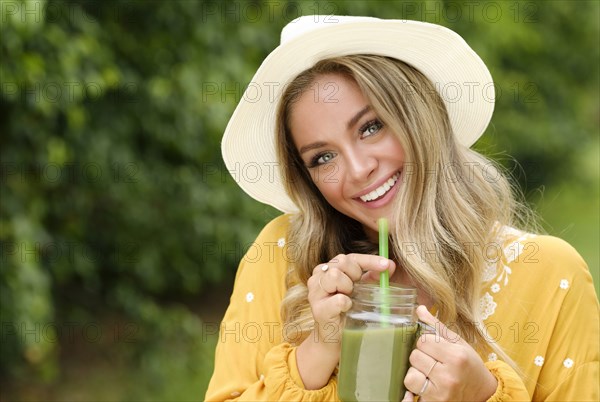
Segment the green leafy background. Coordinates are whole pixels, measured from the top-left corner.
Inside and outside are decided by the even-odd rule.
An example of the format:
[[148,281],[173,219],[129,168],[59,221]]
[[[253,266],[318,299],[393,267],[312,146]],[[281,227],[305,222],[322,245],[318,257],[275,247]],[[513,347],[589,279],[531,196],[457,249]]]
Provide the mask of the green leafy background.
[[1,246],[0,297],[1,333],[0,400],[202,400],[212,368],[216,326],[225,307],[237,263],[264,223],[278,215],[277,211],[253,201],[238,188],[221,161],[219,145],[224,126],[261,60],[277,45],[282,26],[302,14],[345,14],[422,20],[445,25],[460,33],[483,58],[495,78],[498,95],[493,123],[475,147],[503,163],[510,170],[549,233],[569,240],[587,260],[598,287],[599,247],[599,4],[595,1],[425,1],[222,1],[37,1],[1,0],[0,128],[1,164],[0,238]]

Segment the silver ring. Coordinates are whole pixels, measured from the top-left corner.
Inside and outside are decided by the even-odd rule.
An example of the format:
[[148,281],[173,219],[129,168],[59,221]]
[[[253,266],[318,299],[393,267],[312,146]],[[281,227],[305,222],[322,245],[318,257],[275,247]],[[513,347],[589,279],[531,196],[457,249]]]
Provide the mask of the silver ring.
[[429,378],[426,378],[422,388],[418,394],[418,395],[422,395],[426,390],[430,382]]
[[429,378],[430,374],[434,368],[435,366],[439,361],[435,360],[433,364],[430,368],[425,376],[427,377],[425,378]]
[[330,267],[326,264],[325,264],[321,266],[321,270],[324,272],[326,272],[329,268]]

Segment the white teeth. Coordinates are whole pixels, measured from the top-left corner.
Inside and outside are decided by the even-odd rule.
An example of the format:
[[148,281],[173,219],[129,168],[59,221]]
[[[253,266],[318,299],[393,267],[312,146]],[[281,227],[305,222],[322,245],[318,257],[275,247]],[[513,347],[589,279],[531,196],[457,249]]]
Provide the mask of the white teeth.
[[359,197],[363,202],[367,202],[372,201],[381,197],[387,193],[391,188],[395,184],[399,177],[399,173],[396,173],[389,179],[385,182],[381,186],[367,194]]

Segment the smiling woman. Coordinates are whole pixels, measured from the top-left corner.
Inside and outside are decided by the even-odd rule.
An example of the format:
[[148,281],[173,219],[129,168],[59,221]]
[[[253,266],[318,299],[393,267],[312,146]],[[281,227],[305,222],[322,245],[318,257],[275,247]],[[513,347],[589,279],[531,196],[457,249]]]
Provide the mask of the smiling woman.
[[[598,303],[587,266],[574,249],[560,239],[519,230],[530,214],[516,199],[501,169],[470,147],[486,129],[494,107],[487,92],[466,97],[446,96],[443,87],[488,88],[492,80],[485,65],[460,36],[441,26],[411,21],[381,20],[363,17],[306,17],[300,18],[284,27],[281,45],[268,56],[252,81],[280,83],[274,101],[240,102],[227,127],[222,146],[225,163],[275,163],[281,168],[277,175],[238,184],[253,197],[287,213],[268,224],[255,242],[260,245],[277,244],[278,250],[240,264],[230,305],[224,318],[207,400],[336,400],[344,312],[350,310],[355,283],[372,281],[388,269],[391,283],[417,288],[418,318],[435,330],[423,334],[412,352],[404,382],[406,401],[419,394],[421,400],[593,400],[598,398]],[[390,259],[376,256],[378,218],[390,220]],[[271,328],[261,336],[248,336],[245,327]],[[577,307],[581,302],[592,307],[586,311]],[[357,392],[355,400],[369,400]]]
[[[461,322],[460,335],[474,334],[480,346],[487,343],[477,326],[477,311],[470,308],[479,301],[480,271],[472,267],[486,264],[481,253],[467,255],[466,250],[453,249],[451,243],[463,245],[479,243],[492,231],[493,222],[511,222],[511,207],[515,208],[508,183],[502,178],[490,182],[485,180],[482,168],[460,183],[449,181],[442,170],[451,167],[457,171],[453,177],[467,177],[466,169],[479,161],[481,166],[492,163],[469,149],[457,145],[441,98],[425,76],[403,62],[382,56],[350,55],[321,61],[295,78],[284,93],[279,108],[278,159],[284,163],[283,175],[289,196],[307,216],[314,216],[315,223],[310,227],[291,222],[290,240],[301,245],[305,238],[317,250],[330,249],[328,259],[341,252],[348,253],[357,252],[355,242],[362,241],[366,248],[377,241],[377,218],[388,217],[396,246],[393,252],[396,261],[403,262],[402,269],[396,271],[391,279],[394,283],[415,286],[420,289],[418,302],[439,309],[443,322]],[[294,285],[283,301],[284,311],[302,311],[288,315],[311,316],[302,304],[303,285]],[[425,244],[445,246],[437,251],[434,259],[411,258],[407,245],[413,245],[416,239]],[[323,257],[303,252],[295,261],[298,267],[314,267]],[[314,89],[335,87],[335,97],[315,96]],[[363,235],[341,235],[357,223],[361,225]],[[340,241],[321,237],[328,229],[339,234]],[[333,166],[334,176],[322,179],[321,171]],[[292,181],[301,165],[305,166],[301,180]],[[462,292],[452,291],[466,285],[474,286]],[[303,276],[307,281],[311,270],[306,269]],[[419,171],[403,167],[419,165]],[[288,284],[293,285],[295,280],[289,275]],[[325,222],[319,222],[319,216],[325,216]],[[313,163],[326,157],[327,162]],[[461,275],[448,275],[449,270]],[[302,360],[298,366],[302,373]]]

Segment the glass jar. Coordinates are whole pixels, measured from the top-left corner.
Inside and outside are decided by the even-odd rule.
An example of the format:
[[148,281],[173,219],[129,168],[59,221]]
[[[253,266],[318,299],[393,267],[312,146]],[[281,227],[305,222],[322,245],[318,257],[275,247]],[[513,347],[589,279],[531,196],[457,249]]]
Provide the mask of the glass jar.
[[416,288],[391,286],[385,290],[374,284],[356,284],[351,296],[353,303],[352,308],[345,314],[342,338],[341,356],[338,374],[338,396],[343,402],[358,401],[401,401],[405,392],[403,381],[410,364],[409,358],[419,331],[415,312],[417,293]]

